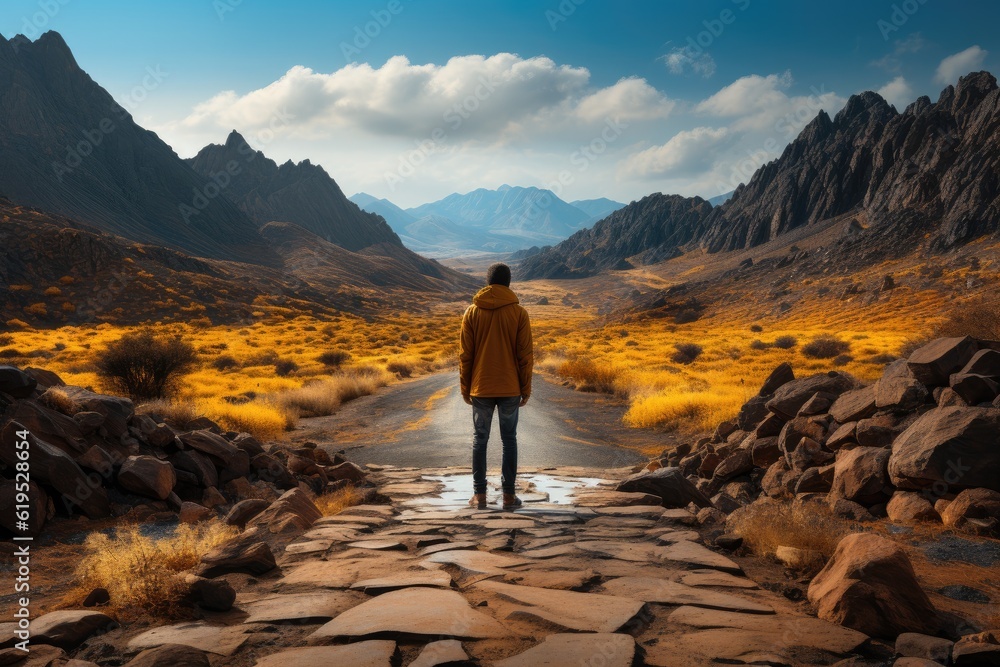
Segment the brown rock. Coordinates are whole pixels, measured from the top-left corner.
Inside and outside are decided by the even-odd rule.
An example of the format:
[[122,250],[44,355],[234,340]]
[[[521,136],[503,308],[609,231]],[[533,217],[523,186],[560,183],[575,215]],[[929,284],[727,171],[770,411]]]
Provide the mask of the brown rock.
[[953,644],[950,640],[918,633],[905,632],[896,637],[895,652],[901,656],[929,660],[942,665],[950,663]]
[[939,521],[940,517],[929,500],[919,493],[897,490],[892,497],[887,505],[887,513],[890,520],[899,523],[911,523],[923,521]]
[[630,477],[620,483],[615,490],[621,492],[646,493],[659,497],[663,506],[670,508],[677,508],[686,507],[689,503],[693,503],[699,507],[711,507],[711,502],[708,496],[699,490],[684,476],[679,468],[668,467],[649,472],[641,472]]
[[792,454],[804,437],[820,443],[824,438],[825,432],[822,425],[806,417],[798,417],[786,423],[778,437],[777,444],[791,466],[792,462]]
[[0,365],[0,391],[9,395],[17,399],[23,399],[33,396],[38,383],[37,380],[27,373],[13,366],[7,365]]
[[759,439],[768,439],[779,435],[784,425],[786,420],[779,416],[769,412],[768,414],[757,426],[754,431],[754,435]]
[[[749,400],[742,406],[740,411],[737,416],[736,421],[738,431],[748,432],[755,429],[768,415],[767,405],[769,398],[766,396],[755,396]],[[731,433],[728,437],[732,437]]]
[[751,451],[740,449],[727,456],[714,470],[713,481],[717,487],[731,479],[748,473],[753,470],[754,466]]
[[901,488],[918,489],[934,486],[955,491],[965,488],[982,487],[1000,491],[1000,448],[996,444],[996,435],[1000,430],[1000,410],[989,408],[968,408],[951,407],[934,409],[921,416],[894,441],[889,466],[889,472],[893,483]]
[[786,383],[777,390],[772,399],[767,402],[766,406],[768,410],[788,420],[794,419],[803,405],[817,392],[824,392],[837,396],[856,388],[856,381],[848,375],[837,372],[811,376]]
[[251,460],[256,456],[265,452],[263,445],[254,437],[248,433],[239,433],[232,441],[232,445],[246,452]]
[[1000,492],[982,488],[975,488],[962,491],[947,506],[940,517],[945,525],[960,528],[966,527],[971,520],[979,520],[1000,519]]
[[881,638],[894,639],[903,632],[918,632],[932,635],[941,627],[936,611],[916,580],[911,564],[904,551],[890,540],[873,534],[850,534],[841,540],[834,554],[824,568],[811,582],[808,592],[809,600],[816,606],[819,617]]
[[808,437],[803,437],[793,451],[788,455],[790,466],[795,470],[802,472],[811,467],[823,466],[834,460],[834,454],[828,451],[818,442]]
[[876,405],[879,410],[906,411],[914,410],[925,402],[929,395],[926,387],[914,377],[905,360],[898,360],[888,365],[881,378],[875,383]]
[[192,502],[182,502],[178,514],[178,518],[181,523],[193,524],[213,518],[215,514],[212,510],[199,504]]
[[1000,385],[994,379],[979,375],[964,374],[953,374],[949,380],[950,388],[969,405],[977,405],[981,403],[989,403],[1000,394]]
[[132,401],[126,398],[98,394],[82,388],[73,386],[66,386],[61,389],[81,410],[97,412],[105,416],[103,427],[108,431],[109,435],[118,437],[127,433],[128,422],[134,414],[134,405]]
[[209,508],[214,508],[228,504],[228,502],[218,489],[214,487],[210,487],[204,490],[201,504]]
[[830,410],[830,415],[839,423],[846,423],[863,419],[871,416],[876,410],[876,398],[874,385],[844,393],[835,401]]
[[831,490],[835,473],[835,465],[828,465],[821,467],[813,467],[806,469],[796,483],[795,494],[808,493],[827,493]]
[[795,380],[794,372],[792,367],[788,362],[784,362],[773,370],[762,386],[759,393],[760,396],[770,396],[783,386]]
[[253,498],[241,501],[233,505],[224,520],[226,524],[239,527],[241,530],[253,518],[268,508],[270,504],[267,500]]
[[853,449],[838,451],[833,484],[831,491],[831,498],[842,498],[866,505],[870,505],[885,501],[893,491],[887,472],[887,467],[890,455],[887,449],[859,447]]
[[831,434],[827,440],[826,445],[829,450],[836,451],[845,446],[856,443],[856,434],[857,422],[850,422],[841,426]]
[[761,480],[761,487],[763,492],[771,498],[777,498],[782,496],[786,493],[786,488],[783,481],[784,476],[790,470],[785,458],[781,458],[770,466]]
[[863,523],[876,521],[876,517],[866,508],[858,503],[841,498],[831,500],[830,505],[831,511],[837,516],[847,519]]
[[260,479],[274,484],[280,488],[285,490],[297,487],[297,481],[295,477],[281,461],[273,455],[266,453],[260,453],[253,457],[251,461],[251,467],[257,474]]
[[952,664],[956,667],[994,667],[1000,663],[1000,645],[995,641],[985,641],[980,637],[964,637],[954,644],[952,651]]
[[228,611],[232,608],[236,599],[236,592],[226,579],[213,579],[201,577],[191,574],[184,576],[184,584],[186,588],[185,600],[190,604],[196,604],[207,610],[223,612]]
[[195,648],[178,644],[167,644],[140,652],[134,659],[127,663],[125,667],[210,667],[210,663],[206,654]]
[[215,464],[209,456],[191,448],[190,450],[183,450],[173,453],[168,459],[176,469],[191,473],[196,477],[198,486],[205,488],[218,486],[219,478]]
[[286,492],[276,500],[266,509],[252,518],[246,524],[251,527],[256,526],[264,527],[273,532],[280,532],[292,526],[300,530],[304,530],[310,527],[322,514],[307,493],[297,488]]
[[966,366],[961,369],[961,374],[971,374],[985,376],[993,378],[1000,378],[1000,350],[986,348],[988,349],[982,349],[975,354]]
[[782,453],[779,446],[777,437],[758,437],[753,443],[751,449],[751,454],[752,464],[756,467],[763,468],[767,468],[780,458],[782,458]]
[[907,362],[908,367],[916,380],[929,387],[947,385],[949,376],[960,371],[967,365],[978,350],[976,342],[971,338],[967,336],[962,338],[943,338],[935,340],[920,348],[911,354]]
[[355,464],[350,462],[344,462],[334,466],[328,466],[325,471],[330,481],[343,479],[355,483],[364,481],[366,477],[365,471]]
[[87,639],[92,636],[108,629],[115,624],[113,619],[101,612],[85,610],[59,610],[44,614],[31,622],[32,643],[52,645],[68,651],[75,649]]
[[235,572],[244,572],[254,575],[259,575],[273,570],[277,565],[273,554],[269,546],[264,542],[235,539],[222,545],[202,556],[200,565],[193,571],[198,577],[213,578],[223,574]]
[[160,500],[166,500],[171,493],[176,483],[177,479],[173,466],[168,461],[162,461],[152,456],[131,456],[127,458],[120,468],[117,479],[118,484],[132,493]]

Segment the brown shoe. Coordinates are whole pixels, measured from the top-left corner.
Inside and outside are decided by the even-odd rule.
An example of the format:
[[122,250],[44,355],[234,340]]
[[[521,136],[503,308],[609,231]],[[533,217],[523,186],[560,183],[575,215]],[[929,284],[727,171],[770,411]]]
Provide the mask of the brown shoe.
[[503,493],[503,509],[510,509],[522,506],[522,501],[515,494],[511,494]]
[[475,493],[469,502],[469,505],[477,508],[478,509],[487,509],[487,497],[485,493]]

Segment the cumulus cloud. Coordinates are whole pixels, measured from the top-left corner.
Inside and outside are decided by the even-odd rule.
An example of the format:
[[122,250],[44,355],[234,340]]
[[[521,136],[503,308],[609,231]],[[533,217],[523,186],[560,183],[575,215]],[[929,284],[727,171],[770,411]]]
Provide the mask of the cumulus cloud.
[[878,89],[877,92],[898,110],[903,110],[914,98],[913,90],[903,76],[898,76]]
[[825,90],[823,86],[813,87],[809,95],[791,96],[786,92],[793,84],[792,74],[787,71],[781,74],[772,74],[767,76],[753,75],[742,77],[696,105],[695,112],[718,117],[734,118],[732,128],[736,130],[773,130],[788,135],[796,133],[822,109],[831,114],[840,109],[846,101],[834,93]]
[[684,74],[687,69],[705,78],[711,77],[716,72],[716,64],[711,55],[706,52],[692,56],[688,48],[677,47],[661,58],[673,74]]
[[724,147],[729,143],[730,131],[726,128],[697,127],[693,129],[679,132],[662,145],[649,148],[628,157],[621,166],[623,175],[646,178],[666,176],[689,177],[705,171],[712,167]]
[[277,81],[243,95],[227,90],[200,104],[178,124],[181,130],[239,127],[250,131],[266,125],[278,114],[294,117],[285,130],[298,136],[320,137],[357,129],[371,135],[423,139],[440,130],[450,138],[503,142],[505,132],[522,133],[525,127],[544,127],[546,122],[596,124],[609,117],[625,120],[661,119],[667,117],[675,104],[641,78],[625,78],[606,88],[592,89],[588,69],[559,65],[547,57],[522,58],[514,54],[502,53],[487,57],[479,55],[453,57],[444,64],[412,64],[404,55],[391,58],[378,69],[366,63],[348,65],[331,73],[322,73],[296,65]]
[[943,59],[936,70],[934,81],[941,84],[951,84],[956,83],[959,77],[980,68],[988,52],[977,45],[974,45],[966,49]]

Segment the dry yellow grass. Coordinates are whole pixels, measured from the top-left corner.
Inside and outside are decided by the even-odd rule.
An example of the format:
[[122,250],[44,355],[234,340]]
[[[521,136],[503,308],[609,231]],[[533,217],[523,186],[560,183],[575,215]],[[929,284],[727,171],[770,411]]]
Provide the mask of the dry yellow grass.
[[315,500],[316,505],[324,516],[328,516],[337,514],[347,508],[353,506],[360,504],[364,498],[364,494],[357,488],[350,485],[336,491],[318,496]]
[[177,575],[197,564],[203,554],[235,536],[236,530],[218,520],[195,525],[180,524],[170,536],[152,537],[143,534],[141,527],[133,525],[118,528],[110,535],[99,531],[89,534],[84,544],[85,554],[76,571],[77,582],[83,594],[97,587],[108,589],[110,596],[110,609],[120,617],[145,613],[168,617],[178,614],[176,603],[183,594],[183,586]]
[[842,538],[853,531],[850,523],[836,516],[824,505],[813,503],[757,502],[732,515],[726,528],[743,537],[745,543],[756,555],[773,556],[779,546],[784,546],[821,552],[827,559],[831,556]]

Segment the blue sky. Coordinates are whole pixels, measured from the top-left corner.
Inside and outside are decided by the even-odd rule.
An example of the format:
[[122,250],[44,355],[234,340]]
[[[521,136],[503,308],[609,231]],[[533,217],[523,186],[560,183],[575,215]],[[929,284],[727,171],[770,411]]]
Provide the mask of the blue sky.
[[935,100],[941,89],[972,69],[995,69],[1000,3],[923,0],[819,3],[783,0],[620,1],[580,0],[519,1],[373,0],[369,1],[153,0],[6,0],[0,23],[2,35],[59,30],[87,72],[185,158],[208,142],[221,142],[233,126],[278,161],[310,159],[325,166],[349,194],[361,190],[411,206],[455,192],[510,183],[554,187],[566,199],[607,196],[627,201],[655,191],[712,196],[742,180],[756,166],[775,156],[819,107],[835,112],[852,93],[879,89],[899,109],[923,93]]

